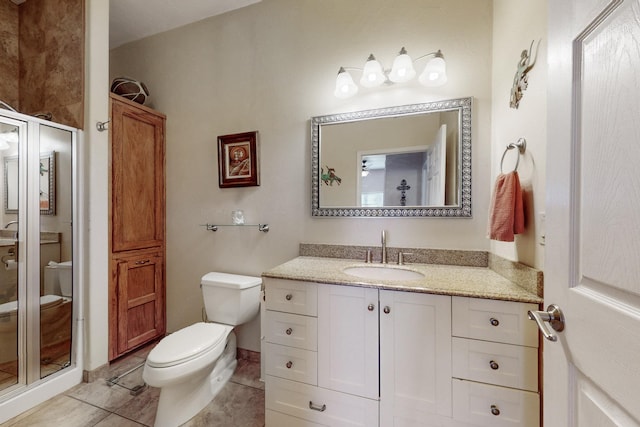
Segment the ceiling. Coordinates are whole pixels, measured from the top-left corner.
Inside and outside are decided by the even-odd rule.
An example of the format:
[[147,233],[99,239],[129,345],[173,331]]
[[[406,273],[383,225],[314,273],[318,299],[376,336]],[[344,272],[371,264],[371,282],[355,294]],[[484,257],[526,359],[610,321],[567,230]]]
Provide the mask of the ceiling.
[[256,3],[262,0],[110,0],[110,34],[109,38],[110,50],[126,43],[192,23],[203,19]]

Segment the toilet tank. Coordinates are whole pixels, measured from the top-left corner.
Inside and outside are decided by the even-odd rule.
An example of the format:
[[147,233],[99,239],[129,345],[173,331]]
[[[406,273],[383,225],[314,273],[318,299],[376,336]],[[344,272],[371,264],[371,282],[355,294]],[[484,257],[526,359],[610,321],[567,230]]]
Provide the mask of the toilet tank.
[[59,263],[52,261],[51,260],[45,268],[44,279],[45,294],[50,294],[61,295],[67,297],[72,297],[72,261],[67,261]]
[[260,302],[259,297],[262,281],[260,277],[247,276],[217,272],[210,272],[202,277],[201,285],[207,317],[209,321],[235,326],[248,322],[258,313]]

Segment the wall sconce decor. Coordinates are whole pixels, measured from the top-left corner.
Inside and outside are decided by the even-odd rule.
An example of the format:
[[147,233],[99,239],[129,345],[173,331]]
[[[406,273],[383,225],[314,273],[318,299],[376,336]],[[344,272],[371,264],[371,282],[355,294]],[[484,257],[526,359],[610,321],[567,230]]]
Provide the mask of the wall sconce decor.
[[382,65],[373,54],[370,54],[363,68],[347,67],[340,67],[336,80],[336,85],[334,95],[339,98],[346,99],[358,93],[358,88],[348,70],[360,70],[362,74],[359,82],[362,87],[369,88],[375,87],[385,84],[403,83],[412,80],[416,74],[414,63],[424,58],[431,57],[418,79],[421,84],[427,87],[436,87],[444,85],[447,81],[446,64],[441,50],[429,53],[412,60],[403,46],[393,63],[391,69],[384,69]]

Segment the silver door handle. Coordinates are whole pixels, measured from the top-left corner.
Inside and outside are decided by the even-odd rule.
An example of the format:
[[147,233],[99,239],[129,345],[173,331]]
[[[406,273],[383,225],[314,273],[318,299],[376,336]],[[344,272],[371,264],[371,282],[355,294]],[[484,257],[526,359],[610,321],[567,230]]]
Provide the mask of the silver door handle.
[[528,311],[528,316],[530,320],[534,320],[545,338],[553,342],[557,341],[557,335],[553,334],[543,322],[548,322],[555,331],[560,332],[564,330],[564,317],[560,308],[556,304],[552,304],[547,307],[547,311]]

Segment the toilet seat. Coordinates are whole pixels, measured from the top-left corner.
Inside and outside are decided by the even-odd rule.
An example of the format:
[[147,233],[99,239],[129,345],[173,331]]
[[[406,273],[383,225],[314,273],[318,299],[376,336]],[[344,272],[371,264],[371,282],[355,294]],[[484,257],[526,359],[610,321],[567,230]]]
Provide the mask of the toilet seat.
[[147,358],[147,366],[155,368],[165,368],[181,364],[196,358],[220,345],[225,346],[227,335],[233,329],[230,326],[221,324],[200,322],[182,329],[163,338],[149,354]]

